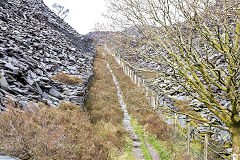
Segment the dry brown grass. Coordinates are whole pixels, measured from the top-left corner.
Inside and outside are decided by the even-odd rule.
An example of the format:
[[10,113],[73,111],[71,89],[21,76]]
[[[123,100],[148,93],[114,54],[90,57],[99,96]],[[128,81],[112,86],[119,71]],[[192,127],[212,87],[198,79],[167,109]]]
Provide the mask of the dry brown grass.
[[99,46],[97,54],[94,65],[94,78],[93,82],[90,87],[89,93],[86,104],[86,107],[91,116],[91,118],[92,122],[96,123],[98,121],[102,120],[106,122],[118,123],[118,124],[122,122],[123,116],[123,115],[119,102],[118,103],[117,90],[111,76],[111,75],[109,71],[106,67],[105,59],[103,57],[100,53],[102,53],[98,51],[101,50]]
[[153,79],[157,77],[157,73],[155,72],[151,72],[141,71],[141,74],[147,79]]
[[141,125],[145,125],[148,131],[153,134],[157,135],[157,136],[160,140],[165,141],[169,140],[170,136],[169,133],[171,129],[168,125],[159,118],[156,112],[152,110],[152,108],[149,104],[149,103],[145,97],[145,95],[142,91],[138,89],[136,85],[123,73],[121,68],[117,67],[118,65],[113,58],[109,55],[107,55],[108,62],[109,62],[118,80],[121,90],[122,90],[124,99],[127,104],[128,108],[128,111],[139,121]]
[[81,107],[68,103],[64,103],[58,108],[47,107],[44,105],[34,108],[34,111],[30,109],[23,111],[16,108],[9,107],[8,111],[1,113],[0,117],[1,121],[0,126],[0,140],[1,148],[5,153],[24,159],[90,159],[106,159],[107,155],[105,151],[104,143],[98,141],[101,137],[96,134],[97,129],[91,124],[87,115],[81,111]]
[[101,53],[103,48],[99,47],[97,49],[97,55],[94,64],[94,79],[91,85],[89,90],[89,94],[86,102],[86,106],[87,111],[90,115],[90,119],[92,123],[97,127],[98,133],[101,138],[100,142],[101,141],[105,142],[106,153],[108,154],[108,159],[119,159],[113,156],[117,151],[119,156],[122,154],[124,146],[126,142],[125,140],[126,136],[127,136],[123,127],[121,124],[123,119],[123,115],[118,99],[117,94],[117,90],[115,86],[110,73],[106,66],[105,60]]
[[[188,114],[193,116],[197,118],[201,118],[201,117],[200,113],[194,111],[193,107],[189,105],[190,103],[190,101],[184,100],[175,100],[174,105],[178,107],[179,108],[179,112]],[[202,123],[201,121],[200,123]]]
[[63,73],[58,73],[58,74],[51,77],[53,80],[56,80],[63,83],[74,85],[78,84],[82,84],[83,83],[83,79],[77,76],[74,76]]

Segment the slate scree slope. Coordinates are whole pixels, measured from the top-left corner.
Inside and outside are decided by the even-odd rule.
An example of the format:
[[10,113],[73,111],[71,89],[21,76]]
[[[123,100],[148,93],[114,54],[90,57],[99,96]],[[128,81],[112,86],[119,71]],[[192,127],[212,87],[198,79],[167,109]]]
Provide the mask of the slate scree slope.
[[[23,108],[27,106],[29,102],[43,102],[51,106],[56,106],[63,101],[68,101],[83,106],[86,99],[89,84],[93,76],[93,63],[95,56],[95,46],[92,39],[79,34],[70,26],[66,23],[54,13],[44,4],[42,0],[0,0],[0,105],[1,111],[5,109],[6,98],[14,101],[22,106]],[[62,72],[71,75],[76,75],[83,79],[83,84],[71,85],[52,80],[51,76],[55,75]]]

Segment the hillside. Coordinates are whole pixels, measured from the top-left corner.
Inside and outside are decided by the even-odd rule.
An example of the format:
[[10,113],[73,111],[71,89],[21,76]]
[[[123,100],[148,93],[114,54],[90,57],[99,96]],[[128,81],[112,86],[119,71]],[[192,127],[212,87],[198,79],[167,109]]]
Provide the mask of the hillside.
[[[21,105],[24,109],[30,101],[39,102],[43,102],[51,106],[55,106],[59,105],[60,101],[70,101],[83,107],[84,105],[87,93],[88,87],[93,75],[93,63],[95,55],[95,47],[92,40],[86,36],[80,35],[70,26],[61,19],[46,6],[42,0],[1,0],[0,5],[0,60],[1,72],[0,87],[0,100],[1,110],[4,110],[6,98],[10,99]],[[64,83],[58,82],[59,78],[75,78],[70,76],[77,76],[79,81],[76,86],[68,83]],[[52,76],[58,75],[66,77],[59,77],[52,81]]]

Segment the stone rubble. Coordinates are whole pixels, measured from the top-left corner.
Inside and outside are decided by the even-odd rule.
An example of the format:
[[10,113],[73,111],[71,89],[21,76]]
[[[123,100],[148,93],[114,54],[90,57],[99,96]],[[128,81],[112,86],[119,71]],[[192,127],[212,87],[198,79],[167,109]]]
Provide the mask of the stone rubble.
[[[95,46],[91,38],[79,34],[70,26],[66,23],[54,13],[44,4],[42,0],[0,0],[0,109],[1,111],[5,110],[5,106],[6,98],[12,97],[13,100],[24,108],[26,107],[30,101],[39,102],[43,102],[50,106],[57,106],[63,101],[69,101],[83,107],[86,99],[88,88],[93,76],[93,63],[95,56]],[[58,82],[51,79],[52,76],[59,73],[64,73],[78,76],[83,79],[83,83],[78,85],[71,85]]]

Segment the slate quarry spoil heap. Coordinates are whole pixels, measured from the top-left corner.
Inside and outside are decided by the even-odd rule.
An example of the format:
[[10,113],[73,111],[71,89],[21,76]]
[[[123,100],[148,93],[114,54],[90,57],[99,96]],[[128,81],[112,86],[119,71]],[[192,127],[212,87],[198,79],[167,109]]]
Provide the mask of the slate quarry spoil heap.
[[[23,108],[27,106],[30,101],[37,102],[43,102],[51,106],[56,106],[63,101],[68,101],[83,106],[86,98],[89,84],[93,76],[93,63],[95,55],[95,46],[92,40],[86,36],[83,36],[78,33],[54,13],[44,4],[42,0],[0,0],[0,105],[1,111],[5,109],[6,98],[11,99],[22,106]],[[74,75],[79,77],[83,80],[82,83],[75,85],[71,85],[52,80],[51,77],[59,73],[65,73],[69,75]]]

